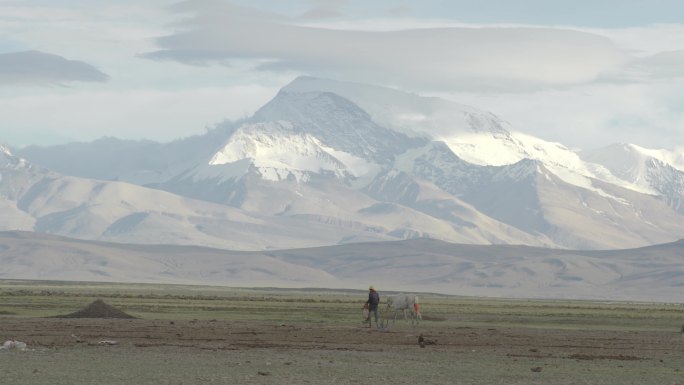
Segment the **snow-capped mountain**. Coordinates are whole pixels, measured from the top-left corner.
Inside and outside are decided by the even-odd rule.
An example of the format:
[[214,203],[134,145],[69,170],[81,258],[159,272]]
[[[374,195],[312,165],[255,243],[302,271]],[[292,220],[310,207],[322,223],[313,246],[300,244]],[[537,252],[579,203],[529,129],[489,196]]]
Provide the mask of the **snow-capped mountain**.
[[390,162],[395,154],[404,152],[409,148],[424,142],[424,140],[410,138],[403,134],[379,125],[363,109],[344,97],[328,92],[292,92],[284,89],[272,100],[256,112],[250,121],[255,122],[263,122],[286,121],[292,123],[291,130],[306,133],[317,138],[324,144],[357,157],[370,160],[376,163],[383,163]]
[[632,144],[615,144],[604,148],[588,151],[584,151],[580,154],[584,160],[604,167],[614,175],[621,179],[629,182],[648,193],[662,197],[671,207],[680,212],[684,212],[684,153],[664,150],[651,150]]
[[[12,155],[7,151],[0,166],[0,187],[3,215],[0,220],[0,230],[28,230],[77,238],[128,243],[163,243],[217,247],[239,250],[257,250],[312,246],[364,241],[383,241],[425,236],[451,241],[482,244],[520,242],[539,244],[535,238],[485,216],[472,209],[470,215],[486,224],[466,232],[419,209],[400,205],[387,209],[377,210],[384,204],[365,193],[339,182],[335,174],[324,177],[312,172],[313,179],[301,180],[294,178],[271,180],[253,167],[248,167],[246,173],[227,185],[234,194],[229,197],[231,205],[213,203],[123,182],[98,180],[61,175],[32,165],[28,162]],[[203,184],[194,185],[188,182],[187,186],[202,188]]]
[[250,124],[239,128],[231,137],[221,150],[215,153],[209,162],[210,166],[230,164],[248,159],[264,179],[276,181],[292,178],[299,181],[307,181],[311,174],[322,174],[329,173],[340,179],[353,179],[377,172],[377,165],[363,158],[342,150],[326,145],[317,137],[309,133],[298,130],[291,121],[279,121]]
[[373,120],[379,124],[408,135],[431,139],[445,143],[450,150],[461,159],[471,164],[486,166],[501,166],[513,164],[525,159],[539,160],[546,167],[568,183],[587,188],[593,188],[591,179],[598,179],[639,191],[645,192],[629,181],[618,178],[603,168],[583,161],[576,152],[559,143],[550,142],[513,130],[509,123],[489,112],[435,97],[426,97],[382,87],[301,76],[283,88],[283,92],[294,93],[326,92],[335,93],[352,101],[368,113]]
[[366,112],[345,98],[329,92],[290,92],[283,90],[274,99],[258,110],[248,122],[236,130],[224,146],[209,161],[209,165],[224,165],[248,159],[264,179],[276,181],[291,178],[300,181],[307,181],[313,174],[332,175],[342,180],[352,182],[357,179],[362,179],[361,184],[370,180],[381,170],[391,166],[395,156],[427,141],[420,138],[412,138],[376,124]]
[[[558,143],[552,143],[512,130],[509,124],[491,113],[437,98],[428,98],[387,88],[306,77],[300,77],[287,86],[248,120],[221,125],[207,134],[166,144],[141,143],[109,140],[106,146],[96,142],[98,157],[87,144],[77,144],[75,155],[68,145],[44,149],[34,147],[19,151],[27,158],[65,174],[133,183],[233,209],[238,214],[298,230],[291,234],[298,244],[304,242],[301,231],[308,232],[312,245],[426,237],[455,242],[482,244],[508,243],[571,248],[622,248],[674,241],[684,236],[684,221],[679,208],[683,193],[679,170],[668,163],[682,160],[663,153],[645,169],[651,170],[637,176],[598,156],[579,154]],[[263,247],[289,246],[287,234],[262,226]],[[231,239],[233,235],[202,225],[200,232]],[[123,152],[135,162],[106,165]],[[103,233],[93,232],[81,237],[99,239]],[[71,217],[66,212],[54,222]],[[75,164],[89,163],[87,170]],[[56,194],[59,190],[47,190],[46,194]],[[154,230],[145,235],[154,239]]]

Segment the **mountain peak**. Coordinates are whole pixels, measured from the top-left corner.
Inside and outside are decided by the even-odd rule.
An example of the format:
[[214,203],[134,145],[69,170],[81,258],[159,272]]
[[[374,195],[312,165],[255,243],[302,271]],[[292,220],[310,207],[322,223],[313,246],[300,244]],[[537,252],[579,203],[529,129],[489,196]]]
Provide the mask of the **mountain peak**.
[[[369,105],[371,101],[377,102],[388,101],[394,102],[400,99],[413,98],[424,98],[415,94],[387,87],[367,84],[321,78],[310,76],[299,76],[280,90],[291,93],[328,92],[336,94],[350,100],[364,109]],[[432,99],[439,100],[438,98],[430,98]]]
[[320,91],[321,87],[317,84],[325,82],[334,82],[334,81],[307,75],[300,75],[283,87],[282,86],[281,91],[290,92],[299,92]]
[[352,155],[375,163],[382,164],[390,162],[396,155],[404,152],[408,149],[424,143],[423,139],[413,139],[377,124],[372,120],[370,115],[356,104],[343,96],[333,92],[316,90],[306,91],[293,91],[287,87],[282,90],[269,102],[255,113],[250,122],[259,123],[286,121],[292,124],[291,130],[296,133],[305,133],[314,137],[324,145]]
[[331,92],[351,101],[369,114],[372,120],[379,125],[410,136],[447,141],[461,135],[476,135],[492,137],[496,140],[508,137],[507,123],[492,113],[437,97],[423,96],[413,93],[387,87],[326,79],[307,76],[303,76],[295,79],[281,90],[288,92],[296,93],[315,92]]
[[345,113],[347,119],[362,120],[370,120],[369,114],[350,101],[339,95],[332,92],[315,90],[307,91],[298,91],[286,88],[280,90],[274,98],[256,112],[250,120],[253,122],[261,122],[281,120],[285,120],[305,125],[310,124],[314,115],[335,114]]

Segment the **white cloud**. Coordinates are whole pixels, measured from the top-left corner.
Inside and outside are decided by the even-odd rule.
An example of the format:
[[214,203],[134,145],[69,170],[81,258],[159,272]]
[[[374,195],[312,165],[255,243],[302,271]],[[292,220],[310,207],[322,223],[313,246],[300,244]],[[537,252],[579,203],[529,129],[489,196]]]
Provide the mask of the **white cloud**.
[[102,82],[107,81],[109,77],[90,64],[79,61],[66,59],[57,55],[36,51],[26,51],[0,54],[0,86],[13,85],[52,85],[78,81],[85,82]]
[[[211,10],[195,7],[193,16],[182,23],[185,29],[157,40],[163,50],[151,53],[147,57],[194,63],[228,62],[237,59],[253,59],[268,60],[269,64],[261,64],[258,69],[274,71],[298,71],[314,75],[366,82],[393,84],[410,88],[500,90],[525,90],[590,82],[622,65],[627,58],[609,39],[585,32],[547,28],[437,28],[394,31],[359,31],[332,29],[287,24],[287,19],[261,18],[257,12],[249,12],[244,8],[226,4],[223,10],[216,2]],[[184,3],[186,10],[197,3]]]
[[577,29],[607,37],[612,40],[615,44],[636,57],[641,57],[653,55],[662,52],[677,50],[684,48],[684,24],[656,24],[646,26],[636,27],[607,29],[591,28]]
[[680,78],[684,78],[684,49],[680,50],[664,52],[636,60],[631,63],[631,67],[635,73],[634,77],[657,79]]
[[[67,87],[0,87],[0,142],[43,143],[50,141],[85,140],[104,136],[166,140],[201,132],[206,124],[247,116],[296,75],[305,74],[390,86],[417,93],[442,92],[453,100],[488,110],[510,121],[516,129],[573,146],[594,147],[613,141],[632,141],[648,146],[672,146],[684,143],[682,51],[684,47],[684,24],[664,24],[625,28],[588,28],[569,25],[471,24],[447,14],[430,13],[425,3],[409,2],[410,7],[396,9],[401,19],[386,12],[397,3],[372,4],[363,2],[239,0],[241,4],[262,5],[263,9],[236,6],[220,0],[189,0],[167,8],[178,0],[118,0],[0,1],[0,53],[34,50],[81,62],[110,77],[109,82],[70,82]],[[154,56],[165,61],[143,60],[139,55],[157,50]],[[222,65],[187,66],[181,63],[200,64],[218,63]],[[51,79],[57,84],[60,77],[53,74]]]

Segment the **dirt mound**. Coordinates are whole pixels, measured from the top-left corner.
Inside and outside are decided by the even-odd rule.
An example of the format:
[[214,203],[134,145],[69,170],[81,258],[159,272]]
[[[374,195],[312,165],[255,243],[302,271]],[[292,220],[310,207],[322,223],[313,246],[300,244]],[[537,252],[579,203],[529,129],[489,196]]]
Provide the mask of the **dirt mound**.
[[56,318],[106,318],[129,319],[137,318],[107,304],[102,299],[98,299],[79,311],[65,315],[59,316]]

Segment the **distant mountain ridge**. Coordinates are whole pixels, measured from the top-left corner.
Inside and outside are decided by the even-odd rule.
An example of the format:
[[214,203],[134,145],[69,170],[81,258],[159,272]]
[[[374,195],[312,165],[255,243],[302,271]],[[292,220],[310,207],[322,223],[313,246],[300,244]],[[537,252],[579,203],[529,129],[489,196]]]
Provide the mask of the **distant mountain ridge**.
[[426,238],[401,241],[360,243],[300,249],[261,251],[232,251],[192,246],[126,244],[76,240],[57,236],[27,232],[0,232],[0,279],[21,279],[145,283],[167,283],[259,287],[305,287],[362,289],[372,282],[381,292],[394,291],[432,292],[470,296],[488,296],[512,298],[550,298],[646,301],[680,303],[684,270],[684,245],[682,241],[636,249],[605,251],[560,250],[516,245],[475,245],[453,244]]
[[[237,225],[247,218],[264,222],[260,234],[252,236],[248,248],[259,249],[401,239],[426,237],[453,242],[480,244],[519,244],[565,248],[600,249],[635,247],[672,241],[684,237],[683,211],[684,180],[674,155],[646,156],[650,151],[631,148],[643,155],[618,164],[596,152],[576,153],[557,143],[552,143],[512,130],[506,122],[491,113],[437,98],[427,98],[386,88],[300,76],[247,120],[220,125],[206,134],[165,144],[108,140],[44,148],[34,147],[17,150],[19,156],[62,174],[141,185],[136,194],[154,197],[158,189],[197,201],[207,201],[233,211],[223,215]],[[128,216],[97,216],[105,232],[61,223],[73,220],[75,212],[93,214],[92,204],[79,208],[51,207],[51,218],[39,217],[31,229],[87,239],[126,239],[119,234],[129,234],[142,243],[156,243],[154,227],[148,223],[151,213],[159,213],[158,219],[175,235],[187,230],[194,235],[179,238],[184,243],[216,246],[216,242],[228,245],[245,238],[223,231],[223,223],[210,211],[196,210],[170,225],[170,218],[180,218],[174,209],[159,210],[139,206]],[[5,201],[19,212],[35,216],[38,211],[27,211],[24,196]],[[290,242],[286,231],[272,229],[271,223],[299,230]],[[32,195],[57,194],[59,189],[32,189]],[[637,173],[615,166],[641,162]],[[47,204],[56,201],[47,196],[39,198]],[[20,185],[17,179],[0,183]],[[14,229],[10,220],[4,229]],[[113,194],[113,203],[122,201]],[[124,162],[110,162],[118,157]]]

